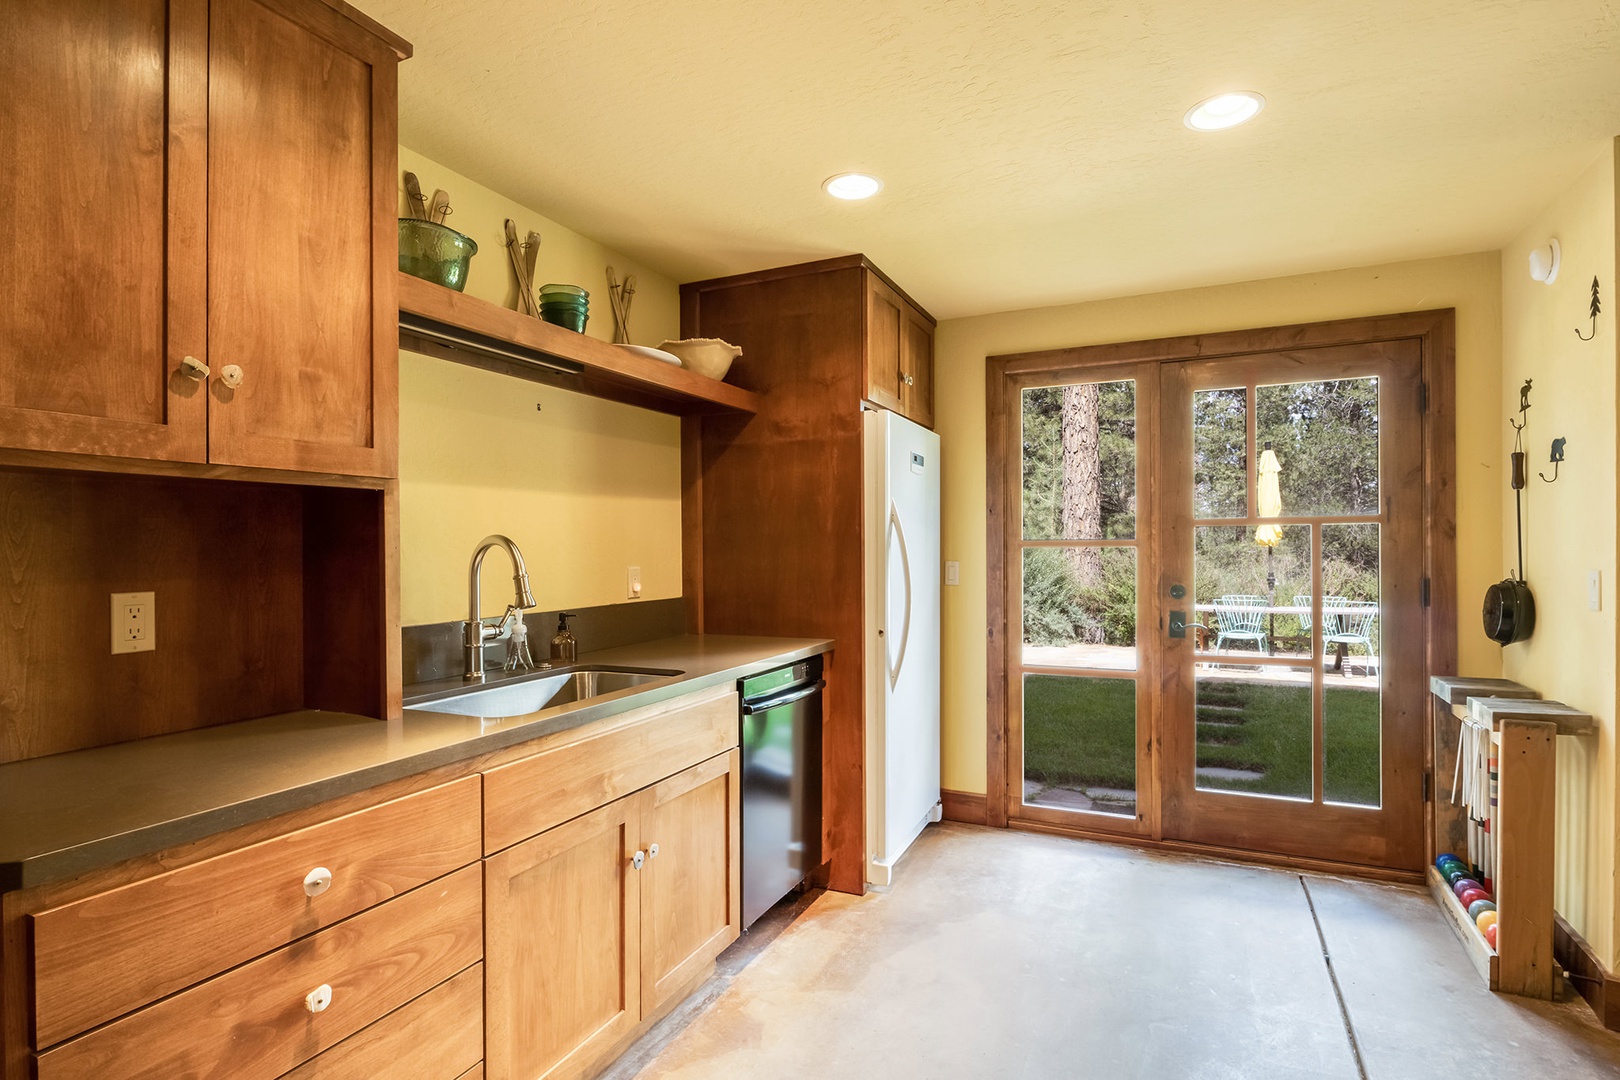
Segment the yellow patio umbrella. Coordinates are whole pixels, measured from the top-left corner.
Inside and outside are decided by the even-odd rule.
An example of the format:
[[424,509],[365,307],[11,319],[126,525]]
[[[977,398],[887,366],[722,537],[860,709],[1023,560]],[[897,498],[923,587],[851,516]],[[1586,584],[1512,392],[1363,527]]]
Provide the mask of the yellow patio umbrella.
[[[1280,516],[1282,510],[1279,478],[1281,466],[1268,440],[1259,460],[1258,515],[1264,518],[1274,518]],[[1276,582],[1273,558],[1275,547],[1283,537],[1281,525],[1264,524],[1257,527],[1255,536],[1256,542],[1267,548],[1267,571],[1266,582],[1268,589],[1275,590]]]
[[[1279,517],[1282,509],[1279,478],[1281,466],[1268,441],[1259,461],[1258,516],[1265,518]],[[1257,527],[1255,537],[1257,544],[1271,548],[1278,544],[1282,537],[1282,528],[1278,525],[1265,524]]]

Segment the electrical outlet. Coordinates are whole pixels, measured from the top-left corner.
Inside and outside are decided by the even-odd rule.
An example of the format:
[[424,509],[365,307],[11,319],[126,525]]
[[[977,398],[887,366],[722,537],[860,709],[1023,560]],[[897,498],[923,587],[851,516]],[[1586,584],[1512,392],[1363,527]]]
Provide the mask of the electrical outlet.
[[1587,606],[1592,611],[1602,611],[1601,570],[1588,570],[1587,581]]
[[960,563],[957,561],[947,561],[944,565],[944,584],[948,586],[956,586],[960,584]]
[[151,592],[111,593],[111,654],[155,651],[155,594]]
[[642,595],[641,571],[639,567],[630,566],[627,573],[627,594],[629,599],[640,599]]

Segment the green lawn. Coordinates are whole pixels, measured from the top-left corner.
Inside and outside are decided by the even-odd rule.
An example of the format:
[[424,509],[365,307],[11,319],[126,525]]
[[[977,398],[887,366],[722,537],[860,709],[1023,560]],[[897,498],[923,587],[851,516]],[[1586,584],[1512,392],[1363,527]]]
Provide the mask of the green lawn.
[[[1134,788],[1136,751],[1135,688],[1132,680],[1033,675],[1025,677],[1025,774],[1028,779],[1065,787]],[[1200,703],[1233,705],[1242,711],[1230,714],[1201,709],[1199,765],[1256,770],[1266,774],[1259,780],[1200,778],[1200,787],[1307,798],[1311,790],[1309,688],[1304,686],[1262,684],[1240,680],[1200,679]],[[1333,687],[1326,690],[1324,795],[1330,801],[1377,806],[1381,794],[1377,690]],[[1201,721],[1239,718],[1242,724],[1220,724]]]

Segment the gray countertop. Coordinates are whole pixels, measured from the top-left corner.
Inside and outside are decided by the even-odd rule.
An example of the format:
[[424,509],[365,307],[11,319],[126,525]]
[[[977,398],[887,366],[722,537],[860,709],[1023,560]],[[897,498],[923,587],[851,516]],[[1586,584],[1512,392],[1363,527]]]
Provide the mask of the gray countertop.
[[[679,637],[581,654],[578,664],[673,669],[683,674],[659,684],[544,710],[527,717],[487,720],[422,710],[407,710],[401,720],[387,721],[309,710],[0,765],[0,892],[28,887],[82,873],[494,750],[501,749],[638,707],[721,684],[832,649],[827,640],[705,635]],[[407,700],[456,683],[448,682],[406,688]]]

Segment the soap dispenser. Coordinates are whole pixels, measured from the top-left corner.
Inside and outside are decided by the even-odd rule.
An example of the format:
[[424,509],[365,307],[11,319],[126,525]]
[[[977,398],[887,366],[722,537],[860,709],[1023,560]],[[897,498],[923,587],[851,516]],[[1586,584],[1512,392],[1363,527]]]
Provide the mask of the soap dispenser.
[[568,620],[576,616],[572,613],[560,612],[556,635],[550,641],[550,657],[553,662],[563,664],[574,664],[577,660],[577,639],[567,626]]

